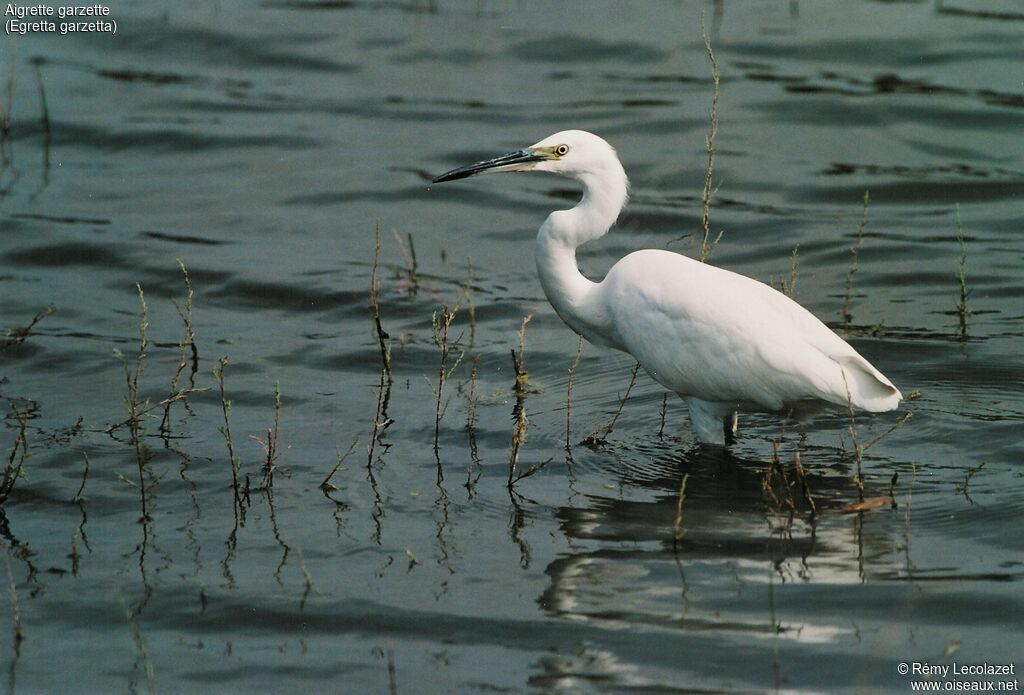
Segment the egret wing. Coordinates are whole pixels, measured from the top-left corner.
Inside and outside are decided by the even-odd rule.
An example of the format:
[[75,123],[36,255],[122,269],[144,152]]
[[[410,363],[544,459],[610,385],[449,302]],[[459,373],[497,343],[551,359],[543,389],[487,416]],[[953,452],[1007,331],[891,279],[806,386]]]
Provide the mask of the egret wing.
[[653,378],[679,394],[776,410],[801,400],[820,399],[841,405],[852,397],[855,405],[871,410],[889,410],[899,401],[899,393],[888,380],[850,346],[802,306],[761,282],[669,252],[650,250],[630,254],[612,268],[602,286],[619,344],[639,360]]

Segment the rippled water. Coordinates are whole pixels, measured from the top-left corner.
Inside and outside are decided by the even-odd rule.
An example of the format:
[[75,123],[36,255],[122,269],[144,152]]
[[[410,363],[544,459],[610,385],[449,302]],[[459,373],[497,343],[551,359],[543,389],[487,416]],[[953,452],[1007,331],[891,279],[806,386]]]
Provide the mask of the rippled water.
[[[0,644],[11,690],[299,690],[361,692],[585,691],[834,692],[908,689],[898,661],[1012,661],[1020,655],[1022,521],[1021,221],[1024,115],[1019,66],[1023,14],[1013,2],[732,3],[502,3],[231,1],[174,5],[145,1],[111,7],[118,35],[2,37],[2,104],[11,119],[0,186],[0,324],[16,330],[51,303],[57,310],[0,350],[4,456],[13,448],[26,409],[29,456],[3,511],[3,537],[16,599],[4,599]],[[550,208],[572,204],[572,183],[549,177],[495,177],[431,188],[432,175],[575,126],[602,134],[618,148],[633,184],[633,199],[613,233],[579,254],[585,271],[596,276],[636,247],[696,251],[711,85],[698,24],[702,7],[722,72],[712,226],[724,232],[712,262],[778,284],[798,247],[797,298],[838,330],[866,189],[871,196],[845,336],[906,393],[921,392],[897,412],[856,418],[860,445],[885,434],[910,410],[914,417],[865,452],[866,497],[894,496],[895,504],[844,514],[859,499],[847,417],[839,412],[783,432],[776,418],[747,416],[731,455],[696,449],[682,403],[669,400],[663,433],[661,389],[641,375],[606,446],[565,450],[567,376],[577,343],[543,299],[533,266],[531,237]],[[172,406],[168,429],[149,416],[137,450],[128,427],[121,351],[133,370],[139,346],[139,282],[148,305],[148,340],[139,399],[166,398],[178,361],[185,293],[178,257],[192,276],[199,392]],[[631,360],[587,345],[575,377],[571,418],[573,444],[613,415],[630,380]],[[234,447],[251,488],[257,488],[278,383],[282,402],[273,494],[255,490],[234,505],[220,393],[212,371],[223,355]],[[394,370],[386,427],[369,458],[381,363],[368,304],[376,226],[381,235],[380,306]],[[432,313],[457,302],[468,284],[475,326],[465,299],[450,332],[466,353],[441,395],[447,404],[433,455],[438,349],[432,340]],[[534,313],[525,331],[528,429],[518,468],[545,467],[506,491],[514,403],[512,358],[522,317]],[[957,204],[967,240],[968,324],[963,337],[957,319]],[[793,465],[798,452],[818,514],[811,514]],[[327,494],[319,486],[355,439]],[[466,429],[471,392],[476,404],[473,434]],[[682,482],[681,539],[673,542]],[[15,612],[25,637],[16,649]]]

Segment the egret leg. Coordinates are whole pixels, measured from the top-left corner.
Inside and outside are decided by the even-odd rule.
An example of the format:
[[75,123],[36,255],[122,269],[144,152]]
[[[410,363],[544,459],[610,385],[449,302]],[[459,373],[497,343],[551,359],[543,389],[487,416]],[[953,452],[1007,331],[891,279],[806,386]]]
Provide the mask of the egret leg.
[[731,445],[735,443],[738,429],[738,415],[736,411],[733,411],[722,419],[725,445]]
[[734,418],[735,414],[732,405],[728,404],[713,402],[691,397],[685,397],[688,407],[691,421],[698,440],[703,443],[726,446],[726,428],[722,425],[727,417]]

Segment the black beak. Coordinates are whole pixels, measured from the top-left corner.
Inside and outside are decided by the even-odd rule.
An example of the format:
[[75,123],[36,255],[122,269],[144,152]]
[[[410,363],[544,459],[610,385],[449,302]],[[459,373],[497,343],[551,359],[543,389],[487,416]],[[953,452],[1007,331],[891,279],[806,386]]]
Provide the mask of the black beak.
[[490,171],[516,171],[514,168],[505,169],[504,167],[513,167],[517,165],[541,161],[549,158],[546,154],[537,152],[531,149],[524,149],[506,154],[493,159],[483,161],[454,169],[433,179],[433,184],[465,178]]

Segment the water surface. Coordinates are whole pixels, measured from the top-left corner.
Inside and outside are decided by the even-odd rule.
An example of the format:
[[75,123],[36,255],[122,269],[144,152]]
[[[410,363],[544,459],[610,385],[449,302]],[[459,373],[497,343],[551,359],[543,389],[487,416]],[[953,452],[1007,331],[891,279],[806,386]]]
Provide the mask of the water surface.
[[[15,444],[18,412],[28,412],[25,474],[3,506],[2,532],[25,640],[15,649],[13,603],[5,598],[0,643],[11,691],[79,690],[433,692],[849,692],[906,690],[898,661],[1011,662],[1019,656],[1022,536],[1021,199],[1021,17],[1010,3],[844,3],[592,4],[404,2],[223,2],[207,5],[113,4],[117,35],[4,37],[0,50],[14,89],[0,92],[11,126],[0,184],[0,325],[18,329],[51,303],[57,310],[0,352],[4,456]],[[578,343],[545,302],[533,270],[532,237],[545,215],[577,195],[571,182],[547,176],[493,177],[432,188],[431,176],[572,127],[597,132],[617,146],[634,188],[631,202],[613,233],[579,253],[584,271],[598,277],[621,255],[642,246],[697,252],[711,81],[698,26],[702,8],[722,73],[711,227],[723,233],[711,262],[778,285],[798,247],[796,298],[836,329],[913,399],[894,413],[856,418],[859,444],[884,436],[864,454],[865,497],[895,496],[895,503],[852,515],[842,510],[859,499],[848,415],[827,413],[800,429],[760,415],[742,418],[742,437],[729,455],[695,448],[683,403],[670,399],[662,428],[662,390],[642,374],[604,447],[575,445],[614,414],[630,380],[630,358],[586,345],[574,380],[569,457],[566,453],[566,383]],[[139,400],[165,399],[178,364],[185,290],[176,258],[187,264],[194,292],[198,392],[173,405],[167,427],[146,416],[137,449],[126,421],[124,356],[133,373],[139,348],[140,284],[149,312]],[[218,382],[211,374],[221,357],[240,476],[256,489],[280,384],[280,433],[273,493],[254,490],[235,505]],[[386,427],[369,456],[382,363],[368,305],[376,228],[381,234],[379,307],[394,370]],[[525,335],[527,437],[517,467],[546,466],[506,490],[515,401],[512,358],[522,317],[532,314]],[[445,386],[437,456],[433,453],[438,353],[431,315],[463,298],[451,331],[465,355]],[[966,336],[957,321],[957,204],[967,242],[968,316]],[[866,191],[871,195],[845,328],[841,314]],[[319,485],[355,440],[327,496]],[[793,477],[798,453],[816,515]],[[472,437],[466,428],[471,393],[476,404]],[[685,478],[679,540],[674,528]]]

